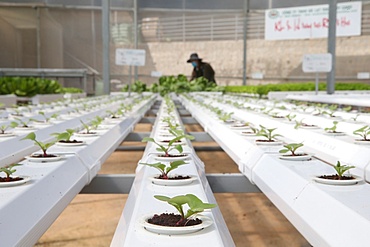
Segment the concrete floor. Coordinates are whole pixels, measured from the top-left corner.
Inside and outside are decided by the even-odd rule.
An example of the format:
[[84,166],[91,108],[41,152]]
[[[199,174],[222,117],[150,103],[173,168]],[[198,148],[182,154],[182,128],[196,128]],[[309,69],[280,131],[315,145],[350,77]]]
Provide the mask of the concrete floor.
[[[235,243],[239,247],[249,246],[262,247],[310,246],[309,244],[270,201],[261,193],[222,193],[215,196]],[[38,242],[35,246],[42,247],[55,247],[59,246],[68,247],[78,247],[91,246],[102,247],[109,246],[128,195],[101,195],[81,194],[76,197]],[[111,173],[134,173],[137,162],[142,157],[143,151],[114,152],[104,164],[100,173],[104,174]],[[206,166],[206,173],[238,173],[237,165],[222,151],[203,152],[196,152]],[[139,124],[134,131],[150,131],[151,127],[149,124]],[[187,131],[199,131],[202,129],[197,125],[187,125]]]

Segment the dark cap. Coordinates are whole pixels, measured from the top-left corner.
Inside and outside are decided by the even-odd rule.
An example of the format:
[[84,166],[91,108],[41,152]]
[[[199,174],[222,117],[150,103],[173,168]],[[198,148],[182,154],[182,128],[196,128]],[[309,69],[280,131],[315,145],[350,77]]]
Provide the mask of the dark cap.
[[189,63],[195,60],[201,60],[203,59],[199,58],[197,53],[193,53],[189,56],[191,57],[187,60],[187,63]]

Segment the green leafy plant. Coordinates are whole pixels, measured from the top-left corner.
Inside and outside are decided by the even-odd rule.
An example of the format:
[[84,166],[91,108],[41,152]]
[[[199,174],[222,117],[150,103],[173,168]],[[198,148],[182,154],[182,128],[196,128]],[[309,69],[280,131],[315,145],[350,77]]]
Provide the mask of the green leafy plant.
[[231,112],[227,113],[222,112],[222,113],[218,115],[220,116],[218,116],[221,121],[226,122],[231,120],[232,119],[232,115],[235,113]]
[[[58,114],[56,113],[53,114],[49,117],[47,117],[43,111],[39,111],[39,114],[43,117],[44,121],[43,122],[47,123],[51,120],[49,119],[56,118],[58,117]],[[37,120],[32,120],[35,121]]]
[[350,106],[346,106],[348,107],[343,107],[342,110],[346,112],[350,112],[352,109],[352,107]]
[[30,140],[34,142],[34,144],[40,147],[43,153],[42,157],[48,157],[49,155],[47,153],[47,149],[54,145],[56,141],[54,140],[50,142],[46,142],[46,143],[39,141],[36,138],[36,134],[33,132],[31,132],[25,137],[20,140]]
[[3,172],[6,174],[5,182],[9,182],[11,179],[11,175],[15,173],[16,171],[17,170],[13,168],[16,166],[20,166],[23,164],[11,164],[13,165],[9,165],[4,167],[0,167],[0,173]]
[[162,122],[167,123],[168,127],[170,127],[170,129],[172,129],[176,128],[180,126],[178,123],[174,123],[173,118],[169,117],[164,117],[162,120]]
[[334,165],[334,169],[335,169],[337,173],[340,178],[343,178],[344,173],[349,170],[355,168],[355,166],[340,165],[342,164],[338,161],[336,165],[335,167]]
[[326,132],[333,133],[337,133],[336,128],[337,130],[337,127],[338,121],[333,121],[333,126],[332,127],[328,127],[324,129]]
[[66,131],[65,132],[57,133],[53,133],[51,134],[57,137],[55,138],[59,141],[64,141],[69,142],[71,138],[75,132],[75,130],[73,129],[66,129]]
[[110,115],[110,118],[119,118],[123,116],[123,112],[121,108],[119,109],[115,112],[109,110],[105,111]]
[[301,147],[303,147],[303,143],[289,143],[291,144],[287,144],[283,146],[285,148],[280,150],[279,149],[279,153],[285,153],[290,152],[292,156],[297,156],[297,155],[296,151]]
[[157,169],[161,172],[161,175],[157,178],[164,179],[169,179],[169,175],[168,177],[169,172],[170,172],[176,169],[180,166],[182,165],[189,164],[181,160],[178,161],[170,162],[170,164],[171,165],[167,166],[164,164],[159,162],[159,163],[150,164],[146,163],[141,163],[139,164],[145,165],[156,168]]
[[11,126],[9,125],[0,125],[0,134],[5,134],[5,131]]
[[361,114],[356,114],[356,116],[354,117],[349,118],[354,121],[358,121],[357,120],[360,115]]
[[287,118],[290,122],[294,120],[293,119],[297,116],[294,114],[289,113],[289,114],[284,117]]
[[169,140],[168,145],[162,145],[155,141],[154,138],[148,137],[144,137],[142,141],[143,142],[152,142],[158,146],[158,147],[156,150],[160,152],[164,152],[164,156],[167,157],[168,157],[172,156],[168,153],[173,150],[177,150],[180,154],[183,152],[183,148],[181,144],[173,145],[177,142],[184,138],[192,140],[194,137],[190,135],[187,135],[183,133],[182,135],[176,136],[173,139]]
[[84,133],[89,134],[91,133],[91,126],[90,126],[81,120],[80,121],[83,126],[83,128],[87,131]]
[[10,127],[14,128],[18,127],[29,128],[29,125],[28,125],[31,120],[32,122],[32,119],[24,120],[18,118],[14,118],[19,122],[16,122],[14,121],[10,123]]
[[94,130],[98,129],[99,125],[101,125],[102,121],[103,123],[103,118],[99,117],[101,116],[96,116],[91,122],[92,129],[96,129]]
[[367,126],[364,126],[354,131],[353,134],[356,135],[360,136],[362,141],[370,141],[370,139],[368,139],[368,137],[370,134],[370,126],[366,125]]
[[262,136],[266,138],[267,138],[268,141],[271,142],[275,141],[275,138],[282,135],[278,134],[273,134],[273,130],[274,132],[277,128],[268,129],[265,127],[261,125],[259,126],[261,127],[256,134],[258,136]]
[[[175,207],[180,214],[181,215],[181,219],[180,221],[176,223],[176,225],[180,225],[188,220],[188,218],[198,213],[202,213],[205,209],[209,209],[213,208],[217,206],[216,204],[211,204],[202,202],[198,197],[192,194],[185,194],[187,195],[182,195],[173,197],[171,198],[166,196],[160,195],[155,195],[154,197],[160,201],[164,201],[171,205]],[[186,213],[185,215],[183,205],[187,204],[189,208]]]

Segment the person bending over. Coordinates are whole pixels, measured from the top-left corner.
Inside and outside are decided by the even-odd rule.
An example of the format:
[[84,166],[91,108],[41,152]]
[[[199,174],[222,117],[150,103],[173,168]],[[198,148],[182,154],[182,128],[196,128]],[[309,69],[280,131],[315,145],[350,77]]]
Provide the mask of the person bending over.
[[190,81],[200,77],[204,77],[204,78],[208,79],[208,81],[216,83],[215,78],[215,73],[213,69],[209,63],[207,63],[203,62],[201,58],[199,58],[197,53],[192,53],[187,61],[187,63],[191,63],[193,67],[193,69]]

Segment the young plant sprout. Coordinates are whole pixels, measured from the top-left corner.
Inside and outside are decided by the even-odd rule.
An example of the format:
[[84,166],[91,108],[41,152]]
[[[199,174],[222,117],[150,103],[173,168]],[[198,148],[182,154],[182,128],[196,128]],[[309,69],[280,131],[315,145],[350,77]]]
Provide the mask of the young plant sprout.
[[358,118],[360,115],[361,114],[356,114],[356,116],[355,117],[351,117],[350,119],[356,122]]
[[99,124],[100,126],[103,121],[103,118],[99,117],[101,116],[96,116],[91,122],[92,128],[96,130],[97,128],[98,130]]
[[333,126],[329,128],[329,127],[324,129],[326,132],[331,133],[339,133],[336,131],[337,127],[338,121],[333,121]]
[[258,131],[256,135],[259,136],[261,136],[266,137],[268,142],[274,142],[276,137],[281,136],[280,134],[273,134],[273,130],[274,132],[277,128],[268,129],[265,127],[261,125],[259,126],[262,128]]
[[54,157],[54,155],[51,155],[47,154],[47,149],[54,145],[56,141],[55,140],[50,142],[46,142],[46,143],[39,141],[36,138],[36,134],[33,132],[31,132],[25,137],[20,140],[30,140],[34,142],[34,144],[40,147],[43,153],[41,157]]
[[219,114],[219,119],[223,121],[223,122],[227,122],[231,120],[232,118],[233,112],[229,112],[231,113],[223,113]]
[[86,130],[85,134],[92,134],[91,130],[91,126],[90,126],[82,121],[83,120],[80,120],[81,124],[82,124],[84,129]]
[[194,138],[193,136],[185,134],[182,130],[180,130],[182,134],[176,130],[170,130],[170,133],[174,135],[175,135],[175,137],[169,141],[167,146],[161,145],[152,138],[150,137],[144,137],[142,141],[143,142],[151,142],[155,143],[158,147],[156,150],[160,152],[164,152],[164,157],[168,157],[172,156],[168,153],[173,150],[177,150],[180,154],[183,152],[183,149],[181,144],[178,144],[174,146],[174,144],[182,139],[186,139],[193,140]]
[[336,105],[332,105],[330,106],[329,107],[329,111],[323,111],[322,114],[325,114],[329,116],[330,117],[335,117],[334,114],[335,114],[335,110],[336,110],[338,106]]
[[296,156],[300,155],[296,153],[297,149],[303,146],[303,143],[292,143],[284,145],[284,149],[279,150],[279,153],[285,153],[290,152],[291,154],[291,156]]
[[0,125],[0,134],[5,134],[5,131],[11,126],[7,125]]
[[[159,200],[162,201],[166,202],[171,205],[175,207],[180,214],[181,215],[181,219],[177,222],[176,222],[175,226],[185,226],[189,220],[189,217],[202,212],[206,209],[210,209],[215,207],[218,205],[214,204],[204,203],[196,196],[192,194],[185,194],[187,195],[182,195],[173,197],[171,198],[166,196],[160,195],[155,195],[154,197]],[[186,213],[185,215],[183,205],[187,204],[189,208]]]
[[66,129],[66,131],[65,132],[57,133],[53,133],[51,134],[57,137],[55,138],[59,141],[70,142],[72,142],[71,138],[75,132],[75,130],[71,129]]
[[354,131],[353,134],[356,135],[360,136],[362,139],[359,140],[364,141],[370,141],[370,139],[368,137],[370,134],[370,126],[367,125],[362,127],[361,128]]
[[30,126],[28,125],[31,120],[32,122],[32,119],[24,120],[17,118],[15,119],[19,122],[16,122],[14,121],[10,123],[10,127],[14,128],[19,127],[25,128],[29,128]]
[[189,164],[181,160],[178,161],[170,162],[170,164],[171,165],[167,166],[164,164],[159,162],[159,163],[150,164],[146,163],[141,163],[139,164],[145,165],[156,168],[157,169],[161,172],[161,175],[157,178],[162,179],[169,179],[169,175],[168,177],[169,172],[170,172],[178,168],[179,166],[187,164]]
[[1,178],[0,176],[0,181],[3,180],[3,182],[8,182],[15,179],[16,178],[12,178],[11,175],[16,172],[16,169],[14,169],[15,166],[19,166],[23,164],[11,164],[13,165],[9,165],[4,167],[0,167],[0,173],[3,172],[7,175],[6,176],[5,178]]
[[293,114],[289,113],[289,114],[285,116],[291,123],[293,120],[296,116],[297,115]]
[[355,166],[340,165],[342,164],[338,161],[336,166],[334,166],[334,168],[336,171],[338,175],[340,180],[342,180],[344,176],[344,173],[349,170],[353,168],[355,168]]
[[44,123],[48,123],[50,119],[55,118],[59,117],[58,116],[58,114],[56,113],[53,114],[49,117],[47,117],[43,111],[39,111],[39,113],[44,119],[43,123],[44,121]]
[[352,107],[350,106],[346,107],[343,107],[342,110],[346,112],[350,112],[352,109]]
[[119,108],[116,112],[112,112],[114,111],[107,110],[107,113],[110,114],[110,118],[120,118],[123,114],[122,110],[120,109]]
[[179,127],[179,124],[175,123],[174,125],[173,122],[172,118],[168,117],[166,117],[162,119],[162,122],[167,123],[167,124],[170,128],[171,129]]

